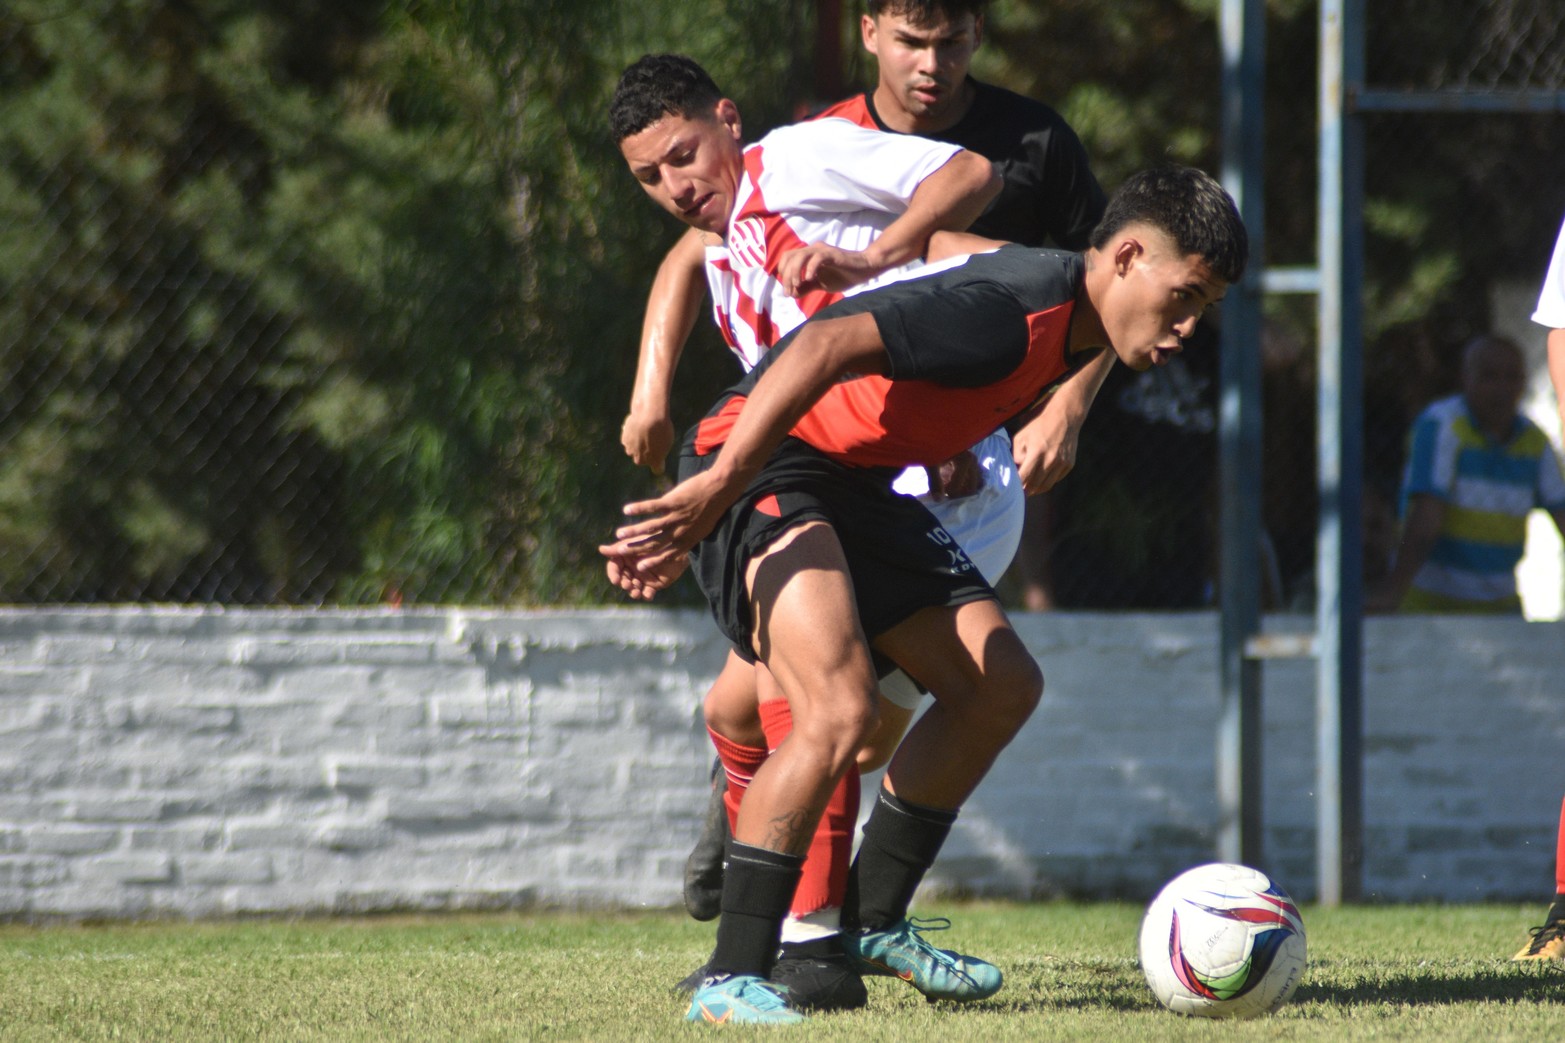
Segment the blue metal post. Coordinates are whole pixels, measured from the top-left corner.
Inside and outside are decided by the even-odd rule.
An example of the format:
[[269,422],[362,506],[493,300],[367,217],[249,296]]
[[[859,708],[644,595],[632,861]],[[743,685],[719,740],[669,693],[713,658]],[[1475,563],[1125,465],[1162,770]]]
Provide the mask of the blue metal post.
[[1219,810],[1218,854],[1221,859],[1259,866],[1263,860],[1262,786],[1261,663],[1245,654],[1248,640],[1259,631],[1259,578],[1261,451],[1260,323],[1263,274],[1263,166],[1264,0],[1222,0],[1221,37],[1223,52],[1223,182],[1238,204],[1250,235],[1250,263],[1243,281],[1230,288],[1222,306],[1220,437],[1221,529],[1220,568],[1220,708],[1216,755]]
[[1363,11],[1358,0],[1320,0],[1320,62],[1319,249],[1322,285],[1319,298],[1318,475],[1320,502],[1317,574],[1317,860],[1320,902],[1331,906],[1360,898],[1362,882],[1362,470],[1363,448],[1362,424],[1363,130],[1360,118],[1349,111],[1350,98],[1363,81]]

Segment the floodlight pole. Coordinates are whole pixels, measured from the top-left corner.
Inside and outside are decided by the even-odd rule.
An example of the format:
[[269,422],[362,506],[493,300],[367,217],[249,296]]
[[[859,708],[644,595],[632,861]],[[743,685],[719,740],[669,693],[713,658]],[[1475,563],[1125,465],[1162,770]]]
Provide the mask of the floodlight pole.
[[1222,181],[1237,203],[1250,237],[1250,262],[1242,282],[1230,288],[1222,306],[1219,421],[1221,508],[1220,587],[1220,704],[1216,756],[1219,811],[1218,854],[1221,860],[1263,867],[1261,663],[1247,654],[1247,645],[1260,629],[1260,549],[1261,419],[1260,337],[1263,270],[1264,52],[1265,0],[1222,0],[1220,28],[1223,56]]
[[1364,79],[1363,4],[1354,0],[1320,0],[1319,254],[1321,274],[1318,308],[1320,347],[1318,395],[1318,479],[1320,496],[1317,565],[1317,865],[1320,902],[1330,906],[1361,898],[1363,858],[1362,699],[1363,665],[1362,616],[1362,422],[1363,120],[1349,108]]

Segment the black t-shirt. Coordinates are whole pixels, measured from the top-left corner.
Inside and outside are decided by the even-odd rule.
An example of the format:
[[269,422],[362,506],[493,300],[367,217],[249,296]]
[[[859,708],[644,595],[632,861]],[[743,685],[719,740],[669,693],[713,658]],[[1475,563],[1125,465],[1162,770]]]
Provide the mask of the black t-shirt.
[[[1087,248],[1090,233],[1102,216],[1107,201],[1091,170],[1084,147],[1068,123],[1048,104],[969,78],[977,93],[964,118],[949,129],[924,136],[960,146],[990,159],[1003,179],[1002,191],[969,229],[976,234],[1033,246],[1053,245],[1077,251]],[[833,106],[822,113],[890,131],[875,109],[872,92],[864,92]]]

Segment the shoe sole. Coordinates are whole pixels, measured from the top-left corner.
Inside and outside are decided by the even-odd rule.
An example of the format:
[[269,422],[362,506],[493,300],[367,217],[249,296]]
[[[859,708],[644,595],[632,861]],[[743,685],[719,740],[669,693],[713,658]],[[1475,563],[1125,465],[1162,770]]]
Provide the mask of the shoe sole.
[[[713,774],[708,804],[702,819],[702,831],[686,862],[682,893],[684,904],[688,914],[698,922],[708,922],[720,916],[724,856],[726,851],[728,835],[727,811],[724,801],[726,790],[726,777],[719,764]],[[712,849],[715,845],[716,849],[714,861]],[[713,843],[713,836],[720,838]]]

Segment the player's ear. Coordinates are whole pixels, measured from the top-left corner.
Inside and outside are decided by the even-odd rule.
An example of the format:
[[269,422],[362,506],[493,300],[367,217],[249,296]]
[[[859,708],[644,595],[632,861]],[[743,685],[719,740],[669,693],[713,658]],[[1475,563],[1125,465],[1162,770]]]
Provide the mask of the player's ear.
[[974,18],[973,41],[973,49],[975,50],[982,44],[985,19],[984,13],[977,13]]
[[1145,254],[1146,250],[1144,245],[1136,237],[1129,235],[1122,235],[1114,247],[1112,253],[1113,262],[1116,275],[1123,276],[1128,272],[1133,263]]
[[730,99],[724,98],[719,100],[714,111],[718,122],[725,127],[736,141],[742,141],[742,125],[737,105]]
[[862,14],[860,24],[862,45],[867,52],[878,56],[877,47],[877,26],[874,18],[868,14]]

